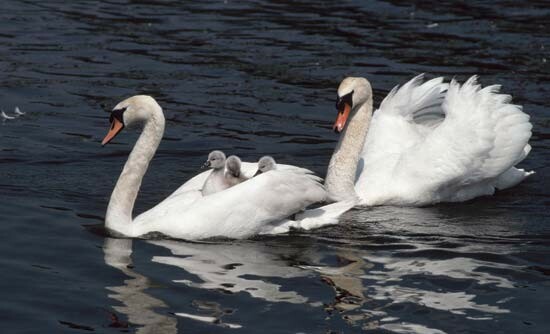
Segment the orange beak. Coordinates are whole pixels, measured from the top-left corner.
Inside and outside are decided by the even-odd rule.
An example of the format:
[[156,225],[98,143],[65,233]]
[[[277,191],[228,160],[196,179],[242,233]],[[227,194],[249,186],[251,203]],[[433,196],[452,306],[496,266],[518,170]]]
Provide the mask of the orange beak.
[[102,141],[102,145],[106,145],[108,143],[124,128],[124,124],[114,117],[111,123],[111,127],[109,131]]
[[351,109],[351,107],[348,103],[344,103],[344,105],[343,110],[339,110],[338,113],[336,120],[333,126],[333,130],[338,133],[339,133],[343,130],[350,113]]

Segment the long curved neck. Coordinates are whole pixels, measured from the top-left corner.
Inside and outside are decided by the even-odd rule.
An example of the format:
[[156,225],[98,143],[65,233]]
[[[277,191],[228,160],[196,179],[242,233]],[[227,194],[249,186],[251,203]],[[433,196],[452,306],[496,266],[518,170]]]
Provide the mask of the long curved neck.
[[356,173],[358,164],[365,140],[372,115],[372,98],[359,106],[355,113],[352,114],[350,119],[340,138],[330,161],[325,181],[325,185],[329,198],[334,201],[338,201],[351,198],[356,197],[354,186],[356,179]]
[[153,157],[164,133],[165,120],[162,113],[154,113],[145,123],[143,130],[132,151],[120,175],[112,194],[108,205],[105,222],[107,228],[128,236],[133,236],[132,229],[132,213],[135,201],[144,175],[148,167],[149,163]]

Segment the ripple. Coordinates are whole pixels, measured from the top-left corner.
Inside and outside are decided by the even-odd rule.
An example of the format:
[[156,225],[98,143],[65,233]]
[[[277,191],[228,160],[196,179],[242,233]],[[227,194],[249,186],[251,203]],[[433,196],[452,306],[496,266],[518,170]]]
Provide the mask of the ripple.
[[[126,1],[35,2],[6,0],[0,15],[1,105],[6,110],[20,105],[26,116],[0,126],[0,172],[1,178],[0,229],[7,238],[0,244],[1,262],[5,278],[0,285],[6,330],[14,332],[42,329],[47,332],[111,328],[125,331],[218,332],[241,326],[241,332],[262,327],[267,332],[358,332],[431,333],[486,332],[489,325],[495,333],[548,333],[547,316],[550,221],[546,213],[548,204],[549,124],[550,37],[547,32],[550,9],[546,2],[424,2],[386,1],[312,4],[308,1],[200,2],[189,3]],[[329,129],[334,116],[333,100],[338,81],[348,75],[367,76],[373,84],[375,105],[396,85],[421,72],[462,79],[477,73],[484,84],[499,82],[530,115],[534,125],[531,154],[522,166],[538,173],[514,189],[469,202],[420,208],[382,208],[355,209],[345,215],[342,224],[311,232],[239,242],[223,241],[192,243],[162,239],[147,241],[108,238],[103,223],[107,200],[137,133],[128,129],[107,150],[99,147],[108,123],[107,112],[124,97],[147,93],[158,99],[168,119],[166,134],[146,176],[136,206],[136,214],[156,204],[196,172],[206,153],[215,148],[253,158],[269,153],[282,161],[308,167],[323,175],[337,138]]]

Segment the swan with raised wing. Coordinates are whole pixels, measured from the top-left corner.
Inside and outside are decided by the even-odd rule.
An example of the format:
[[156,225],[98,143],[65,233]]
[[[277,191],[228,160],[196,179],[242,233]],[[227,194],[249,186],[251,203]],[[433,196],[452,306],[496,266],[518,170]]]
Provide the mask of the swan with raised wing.
[[505,189],[515,185],[534,172],[527,172],[514,166],[526,157],[532,147],[528,144],[532,126],[521,107],[510,103],[512,97],[499,93],[500,85],[494,85],[481,88],[475,75],[461,85],[453,79],[448,85],[440,77],[424,82],[421,74],[400,87],[395,87],[382,102],[379,109],[373,114],[373,97],[371,85],[365,78],[349,77],[343,80],[338,88],[337,117],[333,129],[341,135],[328,167],[325,185],[330,198],[334,200],[357,198],[360,205],[399,205],[422,206],[446,201],[453,202],[465,201],[480,196],[493,194],[496,189]]
[[101,144],[106,145],[126,126],[133,124],[143,124],[143,130],[131,152],[113,191],[108,206],[105,219],[106,228],[119,234],[131,237],[141,236],[151,232],[159,232],[170,237],[186,239],[199,239],[215,237],[244,238],[268,230],[270,226],[276,226],[280,223],[289,224],[285,218],[303,209],[312,203],[325,201],[326,193],[318,177],[314,176],[309,170],[297,168],[271,171],[218,193],[203,197],[199,190],[194,189],[171,196],[149,210],[132,219],[132,213],[134,205],[143,177],[164,133],[165,119],[161,108],[151,96],[138,95],[120,102],[113,110],[110,117],[111,127]]

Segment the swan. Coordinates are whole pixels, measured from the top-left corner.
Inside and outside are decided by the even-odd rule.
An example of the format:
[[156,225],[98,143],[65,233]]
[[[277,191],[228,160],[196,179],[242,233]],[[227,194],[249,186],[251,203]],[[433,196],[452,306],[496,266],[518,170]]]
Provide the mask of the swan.
[[255,176],[259,175],[268,171],[276,169],[277,165],[273,157],[269,156],[263,156],[258,160],[258,164],[257,171],[254,175]]
[[234,186],[244,181],[248,180],[248,178],[244,177],[241,172],[241,159],[235,155],[233,155],[226,159],[225,154],[221,151],[213,151],[208,154],[208,158],[203,166],[204,167],[212,167],[212,171],[205,180],[201,191],[203,196],[210,195]]
[[203,167],[211,167],[212,171],[206,179],[202,188],[201,192],[203,196],[209,195],[223,190],[229,188],[230,186],[225,179],[225,173],[226,157],[224,153],[220,151],[216,150],[209,153],[207,160]]
[[477,76],[473,76],[462,85],[453,79],[449,85],[440,77],[425,82],[421,74],[400,87],[396,86],[381,103],[379,108],[373,115],[373,97],[371,85],[367,79],[359,77],[347,77],[339,84],[337,104],[338,113],[333,129],[341,135],[329,164],[325,184],[330,200],[357,198],[357,204],[362,206],[385,205],[423,206],[441,202],[460,202],[484,195],[492,195],[496,189],[504,189],[514,186],[533,173],[513,167],[527,156],[531,148],[528,142],[530,138],[532,125],[520,106],[511,104],[511,96],[499,93],[500,85],[494,85],[483,88],[477,83]]
[[229,187],[233,186],[248,180],[243,174],[241,170],[241,166],[242,164],[241,159],[237,156],[233,155],[228,157],[226,161],[226,172],[225,177],[226,181],[229,185]]
[[202,195],[205,196],[221,191],[247,180],[248,179],[241,174],[241,161],[239,157],[233,155],[226,159],[225,153],[217,150],[210,153],[206,162],[203,166],[208,167],[212,167],[212,171],[207,177],[202,189]]
[[[213,170],[207,170],[193,177],[187,181],[174,191],[169,197],[179,196],[179,195],[193,191],[200,191],[203,187],[204,184],[210,175],[212,174]],[[259,162],[249,162],[241,161],[241,174],[243,178],[249,179],[253,177],[257,174],[259,166]],[[286,171],[294,171],[300,173],[311,173],[311,171],[303,168],[292,165],[286,164],[277,164],[276,166],[277,170]]]
[[108,230],[129,237],[143,236],[151,232],[159,232],[170,237],[184,239],[201,239],[213,237],[244,238],[260,233],[269,232],[270,227],[277,227],[280,223],[289,224],[285,218],[303,209],[313,203],[325,201],[326,193],[318,177],[305,169],[274,170],[220,192],[204,197],[199,190],[192,190],[169,197],[151,209],[132,219],[133,208],[143,177],[164,133],[165,120],[162,108],[151,96],[139,95],[129,98],[116,105],[110,116],[110,129],[102,142],[103,146],[111,141],[127,126],[135,124],[143,124],[143,129],[127,160],[111,195],[105,218],[105,225]]

